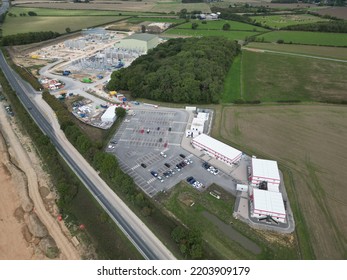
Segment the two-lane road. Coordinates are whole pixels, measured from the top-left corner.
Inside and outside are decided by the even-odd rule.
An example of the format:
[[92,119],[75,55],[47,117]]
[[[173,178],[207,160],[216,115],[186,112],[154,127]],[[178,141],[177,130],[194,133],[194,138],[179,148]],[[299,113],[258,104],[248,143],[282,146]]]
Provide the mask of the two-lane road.
[[[61,155],[95,198],[106,211],[145,258],[153,260],[158,259],[176,259],[172,254],[162,243],[125,204],[107,185],[98,175],[94,169],[88,164],[72,145],[68,142],[57,124],[54,114],[48,106],[37,107],[37,103],[33,102],[35,93],[31,88],[30,93],[28,87],[23,85],[23,83],[16,73],[7,65],[2,53],[0,54],[0,65],[4,73],[12,87],[17,93],[17,95],[32,117],[44,133],[49,137],[56,148]],[[33,100],[28,96],[32,95]]]

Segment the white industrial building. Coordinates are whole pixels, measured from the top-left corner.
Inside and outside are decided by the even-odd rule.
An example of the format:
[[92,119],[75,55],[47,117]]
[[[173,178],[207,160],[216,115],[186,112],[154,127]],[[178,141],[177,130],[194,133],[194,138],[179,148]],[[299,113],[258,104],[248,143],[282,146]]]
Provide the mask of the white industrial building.
[[206,152],[206,153],[227,164],[232,165],[230,164],[235,164],[240,161],[242,154],[242,152],[234,148],[229,146],[224,143],[217,140],[205,134],[201,134],[191,140],[191,144],[196,148]]
[[251,185],[255,187],[259,187],[259,185],[263,183],[261,182],[266,182],[267,188],[268,191],[275,192],[279,192],[280,178],[280,176],[278,166],[276,161],[260,159],[253,157],[252,160],[251,181]]
[[136,33],[122,39],[117,45],[118,48],[121,48],[136,51],[142,53],[147,53],[148,50],[154,48],[159,44],[159,40],[158,36],[150,34],[144,33]]
[[282,223],[286,223],[286,213],[283,200],[282,194],[278,192],[273,192],[254,188],[251,197],[251,216],[255,218],[262,219],[267,219],[270,217],[276,221]]
[[117,106],[110,106],[110,108],[109,106],[101,117],[101,121],[104,122],[114,122],[116,119],[116,115],[115,110]]

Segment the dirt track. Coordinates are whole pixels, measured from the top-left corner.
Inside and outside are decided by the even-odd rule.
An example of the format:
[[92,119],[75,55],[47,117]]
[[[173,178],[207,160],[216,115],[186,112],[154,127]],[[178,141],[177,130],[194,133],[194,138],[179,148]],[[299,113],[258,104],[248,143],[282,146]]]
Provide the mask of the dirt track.
[[[60,251],[59,259],[81,259],[77,250],[70,241],[69,233],[65,226],[49,213],[39,191],[39,181],[43,178],[35,172],[37,171],[33,168],[39,164],[32,158],[34,153],[26,151],[16,134],[14,128],[15,122],[9,118],[1,103],[0,110],[0,129],[8,147],[8,150],[2,138],[0,145],[0,172],[1,197],[0,201],[1,209],[0,223],[1,227],[0,240],[0,259],[42,259],[46,258],[43,254],[38,251],[35,242],[28,243],[25,239],[23,229],[25,226],[24,220],[19,217],[15,218],[14,213],[16,209],[20,209],[21,203],[23,207],[23,192],[24,186],[13,187],[20,181],[16,180],[16,172],[10,172],[7,166],[13,166],[13,161],[23,172],[31,200],[34,206],[32,211],[35,212],[47,229],[49,234],[54,240]],[[26,211],[31,212],[31,207],[26,206]],[[10,248],[7,244],[11,244]],[[22,171],[18,170],[19,174]]]

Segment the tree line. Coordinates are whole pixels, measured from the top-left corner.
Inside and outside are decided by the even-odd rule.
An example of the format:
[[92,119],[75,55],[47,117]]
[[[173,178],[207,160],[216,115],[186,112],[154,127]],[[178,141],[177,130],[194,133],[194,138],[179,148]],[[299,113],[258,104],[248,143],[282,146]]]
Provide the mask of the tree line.
[[17,34],[4,36],[1,42],[3,46],[22,45],[34,43],[43,41],[55,38],[61,35],[57,32],[49,31],[42,31],[40,32],[19,33]]
[[343,33],[347,33],[347,21],[343,20],[339,20],[335,21],[319,22],[305,24],[293,25],[281,28],[281,29],[285,30],[298,31],[303,31],[324,32]]
[[171,39],[151,50],[147,54],[138,58],[128,67],[112,73],[110,81],[107,86],[108,90],[129,90],[133,99],[138,97],[167,102],[184,103],[219,103],[220,95],[223,91],[224,79],[232,63],[233,59],[240,51],[240,46],[236,43],[221,37],[205,37],[203,38]]

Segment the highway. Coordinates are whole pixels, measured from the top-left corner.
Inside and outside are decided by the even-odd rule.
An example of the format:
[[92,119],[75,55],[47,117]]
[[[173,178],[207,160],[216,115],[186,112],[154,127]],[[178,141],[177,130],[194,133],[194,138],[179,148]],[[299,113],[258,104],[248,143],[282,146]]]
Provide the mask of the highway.
[[10,68],[1,51],[0,60],[0,64],[1,68],[12,87],[17,93],[17,95],[29,113],[40,128],[51,140],[60,154],[84,184],[86,187],[139,251],[145,259],[154,260],[165,260],[176,259],[172,254],[162,243],[125,204],[107,185],[98,175],[94,169],[87,163],[72,145],[68,142],[60,129],[52,112],[48,105],[39,107],[34,100],[37,99],[37,93],[24,82],[22,82],[20,77]]

